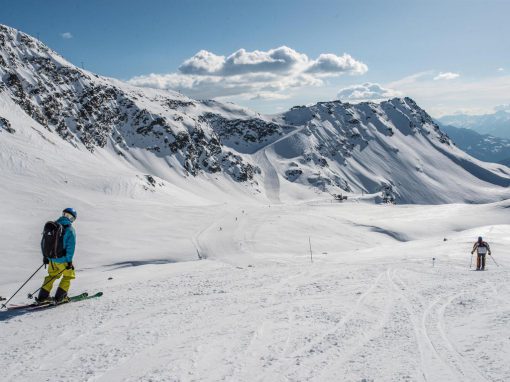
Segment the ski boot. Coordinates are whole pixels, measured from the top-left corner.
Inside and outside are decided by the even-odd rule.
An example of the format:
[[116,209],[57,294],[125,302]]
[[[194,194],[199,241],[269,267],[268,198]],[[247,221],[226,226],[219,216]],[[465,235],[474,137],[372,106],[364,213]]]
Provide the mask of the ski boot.
[[59,287],[56,292],[54,299],[54,303],[57,304],[59,304],[69,302],[69,298],[66,291],[63,289]]
[[35,297],[35,300],[37,304],[41,304],[52,301],[51,300],[49,295],[50,293],[50,292],[43,288],[41,288],[37,297]]

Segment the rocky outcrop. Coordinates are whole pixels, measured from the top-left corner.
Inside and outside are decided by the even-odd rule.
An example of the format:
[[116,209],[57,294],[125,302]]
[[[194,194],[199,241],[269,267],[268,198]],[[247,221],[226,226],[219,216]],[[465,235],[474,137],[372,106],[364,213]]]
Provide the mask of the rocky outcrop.
[[[127,90],[106,79],[95,76],[78,69],[32,37],[8,27],[0,26],[0,90],[9,92],[12,100],[37,122],[49,130],[53,131],[63,139],[76,146],[82,145],[91,152],[111,144],[119,155],[125,155],[132,148],[142,148],[160,156],[172,155],[181,162],[183,172],[194,177],[202,172],[213,173],[223,171],[235,180],[240,182],[252,180],[260,170],[240,156],[227,149],[222,141],[239,136],[247,142],[254,142],[280,130],[280,126],[254,120],[246,121],[240,120],[232,121],[207,113],[194,116],[186,114],[186,110],[196,108],[197,102],[179,95],[172,99],[171,95],[149,97],[141,90]],[[148,103],[164,111],[156,112],[140,105]],[[5,123],[3,129],[10,132],[14,130]],[[242,130],[247,126],[251,127],[250,131]]]
[[13,134],[17,131],[15,129],[11,127],[11,124],[6,118],[0,117],[0,132],[3,130],[9,133]]

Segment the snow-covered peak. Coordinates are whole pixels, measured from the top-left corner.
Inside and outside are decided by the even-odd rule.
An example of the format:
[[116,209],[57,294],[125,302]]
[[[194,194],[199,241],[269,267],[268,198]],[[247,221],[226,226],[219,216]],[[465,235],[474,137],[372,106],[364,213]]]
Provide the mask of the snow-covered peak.
[[[5,59],[22,61],[29,57],[37,56],[44,57],[57,61],[62,65],[73,66],[57,53],[35,38],[23,32],[2,24],[0,24],[0,53],[3,57]],[[7,53],[8,57],[3,56]],[[12,61],[10,63],[12,66]]]

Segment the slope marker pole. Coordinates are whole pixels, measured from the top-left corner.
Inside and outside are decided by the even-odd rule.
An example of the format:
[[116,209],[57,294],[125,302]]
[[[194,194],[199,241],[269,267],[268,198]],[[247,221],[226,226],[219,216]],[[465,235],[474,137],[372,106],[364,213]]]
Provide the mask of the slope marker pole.
[[310,254],[310,258],[312,264],[313,262],[313,256],[312,252],[311,239],[309,235],[309,240]]

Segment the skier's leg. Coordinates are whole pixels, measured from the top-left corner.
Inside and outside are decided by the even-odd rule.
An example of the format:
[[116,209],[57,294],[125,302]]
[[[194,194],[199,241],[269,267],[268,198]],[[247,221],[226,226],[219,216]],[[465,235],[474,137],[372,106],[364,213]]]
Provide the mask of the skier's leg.
[[55,281],[60,277],[61,268],[60,265],[62,264],[55,263],[50,261],[50,263],[48,266],[48,274],[45,278],[43,282],[43,286],[41,290],[44,290],[49,293],[51,290]]
[[480,270],[481,262],[481,255],[478,255],[477,253],[477,268],[475,269]]
[[484,270],[485,266],[486,255],[485,254],[481,256],[481,269]]
[[66,297],[70,287],[71,280],[75,279],[75,273],[74,269],[67,269],[63,272],[63,276],[61,281],[60,282],[59,287],[55,296],[55,299],[58,301]]
[[37,302],[43,302],[49,299],[49,296],[54,283],[60,276],[59,274],[61,270],[57,263],[50,262],[48,266],[48,275],[44,279],[42,286],[36,299]]

